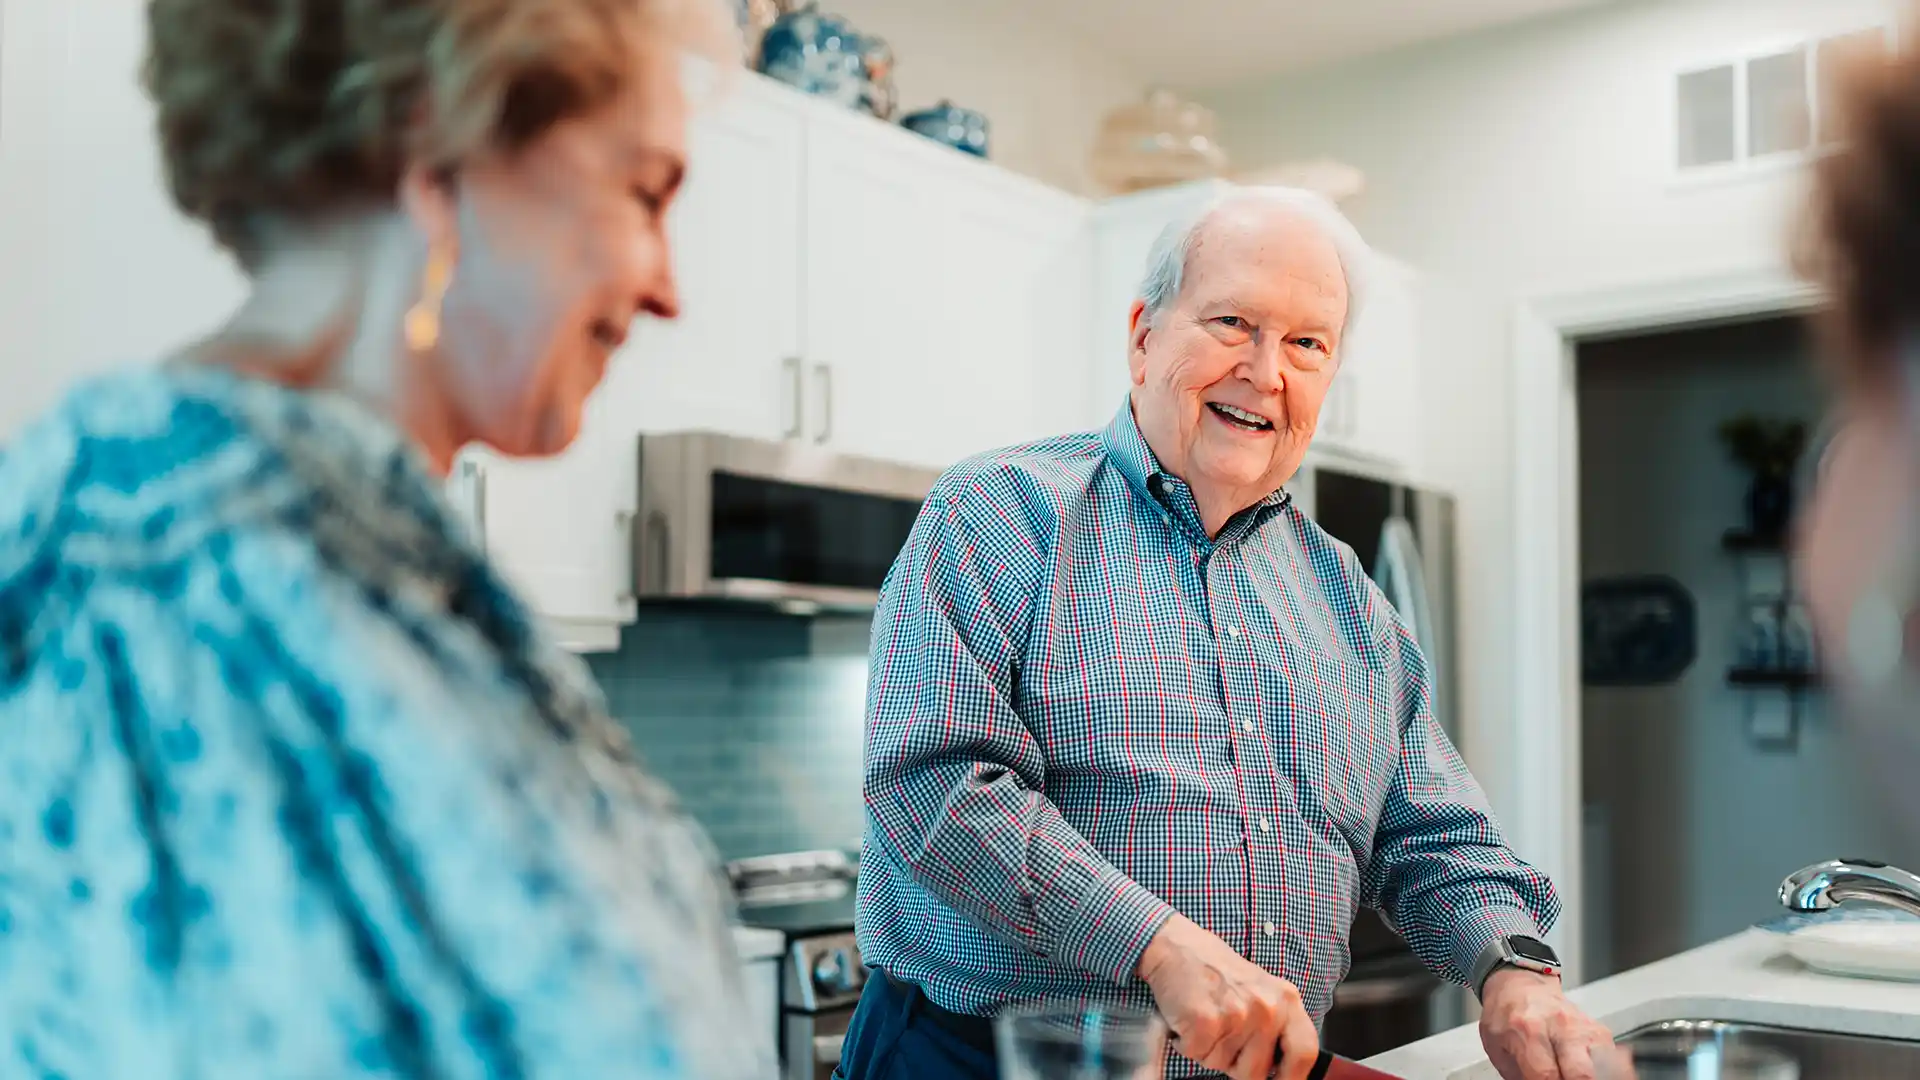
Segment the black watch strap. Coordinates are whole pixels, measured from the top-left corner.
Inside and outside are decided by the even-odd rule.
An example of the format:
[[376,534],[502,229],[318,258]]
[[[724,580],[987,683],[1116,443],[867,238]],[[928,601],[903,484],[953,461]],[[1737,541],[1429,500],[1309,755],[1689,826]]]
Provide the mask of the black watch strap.
[[1482,997],[1485,985],[1493,973],[1504,967],[1516,967],[1557,976],[1561,966],[1558,956],[1550,946],[1536,938],[1523,935],[1508,935],[1496,938],[1483,949],[1477,958],[1470,973],[1470,986],[1477,999]]

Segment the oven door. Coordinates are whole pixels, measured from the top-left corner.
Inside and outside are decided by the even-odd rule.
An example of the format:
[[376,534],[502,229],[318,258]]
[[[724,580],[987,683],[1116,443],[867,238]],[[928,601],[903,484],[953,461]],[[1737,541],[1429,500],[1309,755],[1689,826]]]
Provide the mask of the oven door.
[[829,1080],[840,1061],[845,1040],[854,1012],[854,1005],[848,1005],[815,1013],[790,1011],[783,1016],[784,1062],[784,1080]]
[[640,441],[634,575],[639,599],[706,599],[763,602],[804,610],[872,610],[884,580],[938,474],[932,470],[826,452],[815,447],[700,433],[643,436]]

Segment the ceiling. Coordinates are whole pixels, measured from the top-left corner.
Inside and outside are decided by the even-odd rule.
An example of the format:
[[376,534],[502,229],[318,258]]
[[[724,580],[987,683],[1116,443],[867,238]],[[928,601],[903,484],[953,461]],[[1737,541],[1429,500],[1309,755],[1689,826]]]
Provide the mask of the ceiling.
[[1594,4],[1606,0],[1015,0],[1023,16],[1041,19],[1078,39],[1086,48],[1110,55],[1143,81],[1181,87],[1218,86],[1461,33]]

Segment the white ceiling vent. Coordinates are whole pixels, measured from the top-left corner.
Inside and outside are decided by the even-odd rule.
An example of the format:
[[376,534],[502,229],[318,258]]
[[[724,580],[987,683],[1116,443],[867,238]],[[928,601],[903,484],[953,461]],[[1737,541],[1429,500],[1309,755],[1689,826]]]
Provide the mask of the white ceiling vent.
[[1673,85],[1674,119],[1674,166],[1681,177],[1737,175],[1760,168],[1801,162],[1834,140],[1831,122],[1822,117],[1827,76],[1852,57],[1866,51],[1886,52],[1891,42],[1891,29],[1878,27],[1756,49],[1710,64],[1692,66],[1676,74]]

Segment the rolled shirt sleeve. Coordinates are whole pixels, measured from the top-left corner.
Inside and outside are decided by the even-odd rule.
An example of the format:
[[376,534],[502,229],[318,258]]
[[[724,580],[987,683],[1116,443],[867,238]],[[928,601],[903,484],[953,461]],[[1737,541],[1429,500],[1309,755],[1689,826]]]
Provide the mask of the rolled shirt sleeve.
[[1132,980],[1146,946],[1174,909],[1114,867],[1046,796],[1046,761],[1040,744],[1013,706],[1020,653],[1036,596],[1045,579],[1045,556],[1027,524],[991,510],[970,514],[963,493],[937,492],[929,499],[885,586],[875,621],[870,662],[864,795],[872,824],[869,833],[915,882],[991,934],[1016,946],[1122,985]]

